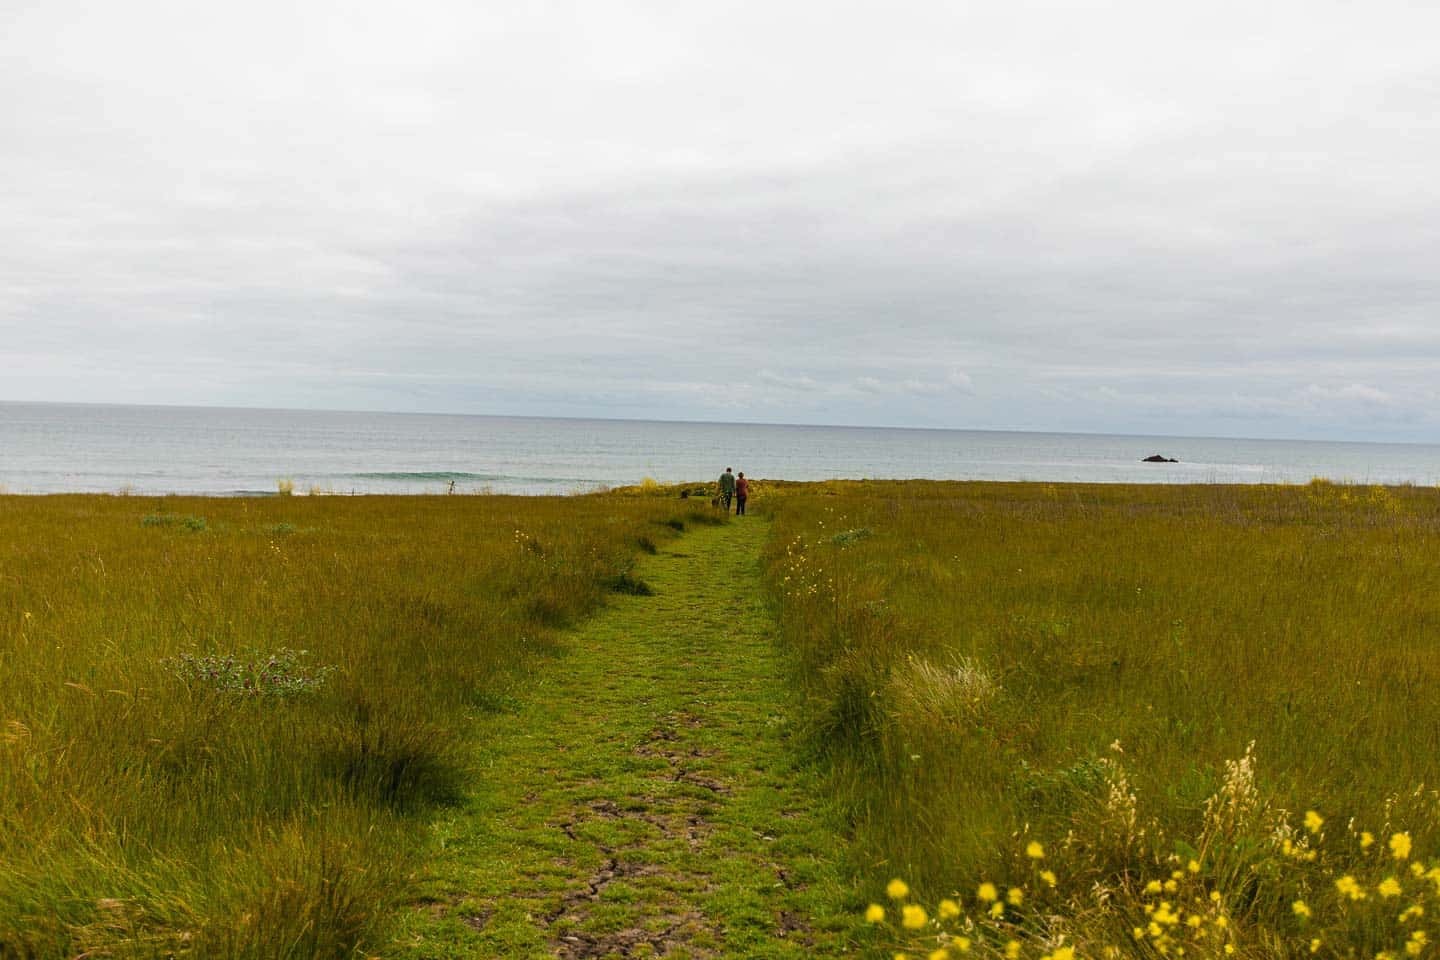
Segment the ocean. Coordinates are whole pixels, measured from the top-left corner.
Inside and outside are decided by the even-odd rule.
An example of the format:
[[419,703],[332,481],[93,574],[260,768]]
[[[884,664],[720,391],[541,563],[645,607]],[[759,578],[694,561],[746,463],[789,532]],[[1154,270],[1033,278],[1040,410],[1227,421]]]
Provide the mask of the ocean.
[[[862,478],[1187,483],[1303,483],[1316,476],[1353,483],[1440,483],[1440,445],[951,430],[570,419],[182,407],[18,403],[0,403],[0,488],[11,493],[120,492],[143,494],[273,495],[282,479],[292,480],[297,492],[425,494],[446,492],[453,480],[459,493],[571,494],[655,478],[661,482],[708,480],[730,466],[752,477],[795,480]],[[1181,461],[1161,464],[1139,462],[1156,453]]]

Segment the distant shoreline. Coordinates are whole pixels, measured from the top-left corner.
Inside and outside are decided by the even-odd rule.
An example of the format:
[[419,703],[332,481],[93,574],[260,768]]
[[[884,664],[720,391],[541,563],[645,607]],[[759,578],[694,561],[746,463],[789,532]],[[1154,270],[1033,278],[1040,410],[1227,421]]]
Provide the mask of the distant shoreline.
[[[347,491],[329,490],[283,493],[278,490],[249,490],[157,493],[134,490],[94,491],[16,491],[0,486],[0,497],[47,498],[92,498],[154,500],[314,499],[320,498],[368,499],[385,498],[406,499],[432,497],[489,497],[559,499],[611,495],[626,497],[643,496],[680,498],[680,490],[706,488],[712,483],[706,479],[662,484],[648,489],[636,484],[579,491],[547,493],[523,493],[478,489],[447,491],[443,489],[405,492],[387,491]],[[1411,489],[1435,486],[1408,481],[1384,483],[1316,477],[1307,481],[1262,483],[1196,481],[1192,483],[1121,481],[1069,481],[962,479],[915,477],[905,478],[830,478],[818,480],[789,480],[754,477],[753,481],[762,497],[765,488],[801,491],[807,487],[823,487],[828,484],[854,486],[914,483],[934,484],[946,488],[958,486],[994,487],[998,486],[1114,489],[1124,487],[1147,488],[1251,488],[1271,486],[1296,489],[1319,484],[1337,487],[1362,489],[1378,487],[1401,489]]]

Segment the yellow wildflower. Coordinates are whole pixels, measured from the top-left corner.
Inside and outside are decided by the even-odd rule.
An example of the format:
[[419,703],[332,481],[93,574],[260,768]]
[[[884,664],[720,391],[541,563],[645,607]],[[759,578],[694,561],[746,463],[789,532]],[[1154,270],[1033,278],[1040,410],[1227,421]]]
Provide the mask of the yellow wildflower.
[[1145,935],[1145,930],[1140,927],[1134,927],[1132,930],[1132,936],[1137,942],[1143,939]]
[[1324,818],[1317,812],[1313,810],[1310,810],[1305,813],[1304,822],[1305,827],[1311,834],[1318,834],[1324,822]]
[[1026,848],[1026,854],[1029,858],[1037,860],[1043,859],[1045,855],[1043,845],[1036,841],[1031,841]]
[[1335,880],[1335,887],[1340,894],[1356,901],[1365,899],[1367,895],[1361,885],[1350,875],[1345,875]]
[[924,908],[916,904],[907,904],[902,909],[902,926],[908,929],[919,929],[927,923],[928,917]]
[[1230,955],[1234,954],[1236,949],[1234,945],[1230,943],[1226,943],[1224,947],[1225,954]]
[[1012,939],[1006,942],[1004,949],[1004,954],[1007,960],[1017,960],[1021,952],[1021,944],[1016,940]]
[[1163,888],[1166,892],[1174,893],[1178,890],[1178,884],[1174,879],[1164,881]]
[[993,883],[985,882],[980,884],[977,890],[977,896],[980,901],[988,903],[996,900],[998,896],[997,888]]
[[892,960],[908,960],[908,955],[902,952],[898,952],[893,955]]
[[1003,917],[1005,910],[1005,905],[1001,902],[997,901],[989,908],[989,916],[996,919]]
[[1209,895],[1209,899],[1213,902],[1218,903],[1221,901],[1222,897],[1218,890],[1212,890]]
[[1006,899],[1009,904],[1013,906],[1020,906],[1023,901],[1023,891],[1019,888],[1012,887],[1008,890]]
[[943,920],[953,919],[961,914],[960,908],[956,901],[950,898],[946,898],[941,900],[938,906],[938,915]]
[[1408,832],[1397,832],[1390,837],[1389,845],[1394,859],[1403,860],[1409,857],[1411,850],[1411,838]]
[[969,953],[971,946],[971,940],[963,935],[954,939],[952,942],[956,949],[961,953]]
[[1411,920],[1424,915],[1424,908],[1418,904],[1414,904],[1402,911],[1397,918],[1399,923],[1404,924]]
[[1197,914],[1192,914],[1186,920],[1187,927],[1198,928],[1203,924],[1203,918]]
[[869,923],[879,923],[884,921],[885,917],[885,911],[884,907],[878,904],[872,903],[868,907],[865,913],[865,920]]
[[1184,879],[1184,872],[1179,869],[1172,871],[1171,878],[1178,881]]
[[1063,946],[1055,949],[1051,955],[1052,960],[1074,960],[1074,956],[1075,952],[1073,947]]
[[1292,903],[1292,910],[1298,917],[1305,918],[1311,917],[1311,910],[1303,900],[1297,900]]
[[1040,877],[1049,887],[1054,888],[1057,883],[1057,879],[1056,874],[1052,871],[1046,870],[1041,872]]
[[1400,895],[1401,891],[1401,887],[1398,881],[1393,877],[1388,877],[1379,884],[1377,889],[1381,896],[1385,898],[1392,898]]
[[950,960],[950,955],[949,951],[942,947],[932,951],[928,956],[928,960]]
[[1200,872],[1201,866],[1197,860],[1191,859],[1187,865],[1187,870],[1192,874]]
[[1322,941],[1317,937],[1310,942],[1309,952],[1313,954],[1317,953],[1322,945]]
[[1228,927],[1228,917],[1222,914],[1215,918],[1214,923],[1216,927],[1223,929]]
[[1410,871],[1412,875],[1417,878],[1423,877],[1425,873],[1425,867],[1420,861],[1413,861],[1410,865]]
[[1372,833],[1368,831],[1362,831],[1360,838],[1360,845],[1362,849],[1368,849],[1374,842],[1374,837]]
[[886,888],[886,893],[889,898],[897,900],[905,898],[911,890],[903,880],[897,878],[891,880]]

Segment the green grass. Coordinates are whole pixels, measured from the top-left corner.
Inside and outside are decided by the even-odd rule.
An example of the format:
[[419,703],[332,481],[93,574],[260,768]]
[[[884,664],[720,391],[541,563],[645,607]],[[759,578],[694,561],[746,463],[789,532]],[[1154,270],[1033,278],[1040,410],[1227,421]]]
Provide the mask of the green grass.
[[765,522],[746,517],[728,525],[694,524],[685,538],[639,561],[634,573],[652,588],[646,595],[623,595],[565,637],[562,658],[533,686],[480,721],[473,765],[488,772],[461,804],[438,819],[423,897],[385,956],[432,960],[467,957],[788,957],[838,956],[847,951],[858,923],[858,906],[816,772],[800,762],[791,737],[793,704],[764,600],[757,563]]
[[[767,559],[772,597],[807,705],[804,717],[811,742],[832,764],[831,790],[849,807],[858,856],[868,863],[872,897],[890,876],[907,877],[929,902],[958,891],[970,912],[978,882],[1014,878],[1044,904],[1013,932],[1158,956],[1157,942],[1131,943],[1146,881],[1183,869],[1178,895],[1217,890],[1245,949],[1268,957],[1322,936],[1332,953],[1404,950],[1391,912],[1381,924],[1342,907],[1331,880],[1352,871],[1369,884],[1398,871],[1411,886],[1397,904],[1432,894],[1379,844],[1362,852],[1358,831],[1409,831],[1419,851],[1437,851],[1440,713],[1437,630],[1440,626],[1440,497],[1431,489],[1346,487],[1152,487],[910,483],[831,483],[785,489]],[[1047,892],[1022,850],[1030,840],[1042,841],[1061,885]],[[1319,837],[1299,827],[1309,808],[1329,818]],[[1315,919],[1303,919],[1290,907],[1297,898],[1315,902]],[[1228,767],[1254,743],[1253,767]]]
[[397,909],[408,900],[435,815],[487,783],[487,771],[473,767],[474,716],[488,714],[557,650],[558,634],[611,597],[609,583],[629,572],[640,543],[663,544],[690,515],[677,500],[617,496],[553,499],[447,497],[211,499],[65,496],[0,500],[0,957],[162,956],[176,950],[203,957],[347,957],[385,943]]

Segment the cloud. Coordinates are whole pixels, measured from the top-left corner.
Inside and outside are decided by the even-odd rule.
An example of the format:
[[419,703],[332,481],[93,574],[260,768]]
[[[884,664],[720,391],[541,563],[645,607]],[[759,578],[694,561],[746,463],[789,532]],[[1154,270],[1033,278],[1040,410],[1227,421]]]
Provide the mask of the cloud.
[[[0,212],[17,242],[0,247],[0,339],[11,356],[44,358],[7,377],[0,398],[154,401],[989,427],[1250,433],[1438,439],[1429,384],[1440,354],[1440,279],[1430,262],[1439,231],[1440,67],[1432,54],[1440,7],[1221,2],[1187,10],[1125,1],[1099,11],[1043,2],[972,8],[737,5],[723,10],[619,3],[561,13],[541,5],[497,12],[455,2],[423,8],[362,0],[344,11],[269,2],[221,13],[155,0],[104,8],[60,0],[20,4],[0,38]],[[809,42],[822,15],[828,42]]]
[[812,392],[821,388],[820,383],[810,376],[787,376],[768,370],[761,370],[757,377],[762,383],[780,388],[784,390],[794,390]]
[[963,393],[973,393],[975,389],[973,379],[966,373],[957,369],[952,369],[946,373],[946,384],[951,388]]
[[1338,387],[1323,387],[1312,383],[1306,390],[1306,396],[1321,401],[1352,401],[1370,405],[1391,406],[1396,405],[1396,398],[1387,392],[1365,384],[1351,383]]

